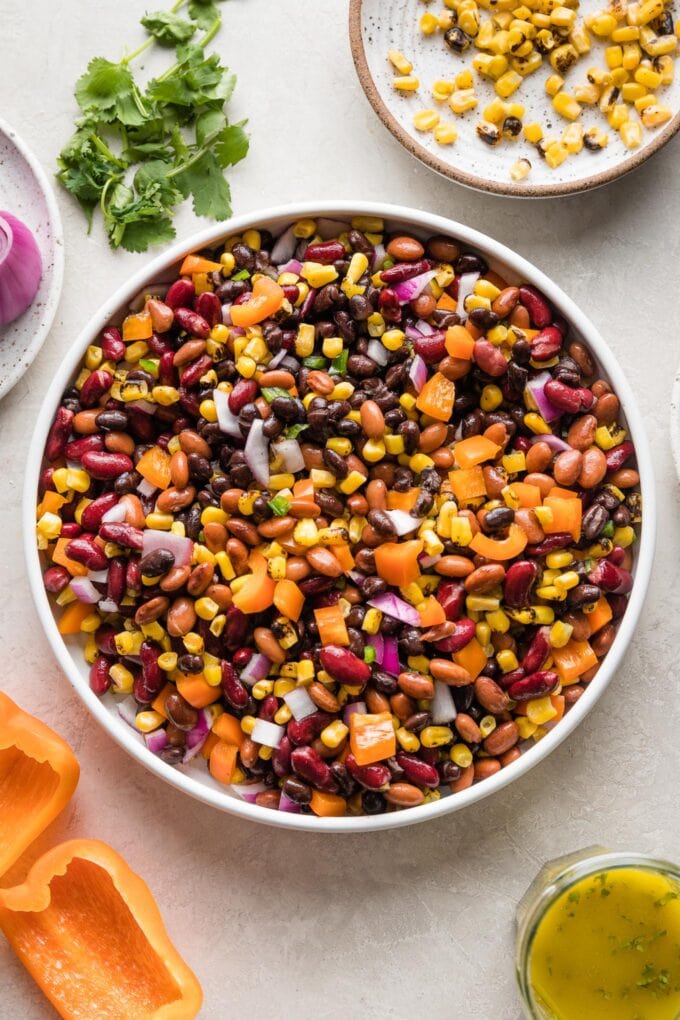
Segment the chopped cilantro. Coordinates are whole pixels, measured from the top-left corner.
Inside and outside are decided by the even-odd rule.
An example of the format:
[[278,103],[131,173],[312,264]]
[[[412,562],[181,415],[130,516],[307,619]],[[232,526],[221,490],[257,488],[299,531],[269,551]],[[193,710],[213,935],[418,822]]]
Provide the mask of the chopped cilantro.
[[235,281],[245,280],[250,278],[250,274],[247,269],[243,269],[237,273],[232,275],[231,279]]
[[302,361],[302,365],[307,368],[315,370],[325,370],[328,361],[323,357],[318,355],[313,355],[304,358]]
[[261,394],[268,403],[272,403],[275,398],[282,397],[289,397],[290,395],[288,391],[280,387],[263,387],[261,390]]
[[290,439],[294,439],[298,437],[301,433],[309,427],[307,423],[302,424],[298,423],[290,426],[286,429],[286,438]]
[[267,502],[267,504],[274,514],[276,516],[282,517],[286,515],[290,507],[289,501],[283,496],[278,495]]
[[344,375],[346,373],[349,354],[348,350],[344,349],[342,353],[332,360],[330,371],[334,374]]
[[376,658],[376,652],[375,648],[371,645],[365,645],[363,652],[363,656],[364,660],[367,664],[373,663]]

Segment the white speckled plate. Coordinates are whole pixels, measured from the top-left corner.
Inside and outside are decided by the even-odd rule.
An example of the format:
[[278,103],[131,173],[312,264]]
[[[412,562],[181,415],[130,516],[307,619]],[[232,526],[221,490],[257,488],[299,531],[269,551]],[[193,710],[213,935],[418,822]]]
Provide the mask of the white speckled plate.
[[[680,128],[680,75],[670,87],[657,89],[659,101],[677,111],[672,119],[658,129],[643,129],[643,144],[634,152],[625,148],[616,130],[610,128],[597,107],[584,106],[580,120],[585,130],[596,125],[609,134],[609,146],[598,152],[583,151],[568,158],[559,168],[551,169],[529,142],[504,140],[492,148],[478,138],[475,129],[487,104],[496,96],[493,83],[475,72],[475,89],[479,102],[476,108],[462,116],[453,114],[446,103],[438,104],[431,95],[431,86],[438,78],[451,79],[461,70],[472,66],[472,57],[481,52],[473,46],[462,56],[453,53],[445,44],[442,31],[428,37],[420,31],[418,21],[427,9],[437,14],[444,6],[440,3],[427,7],[419,0],[350,0],[350,43],[360,82],[373,108],[388,129],[405,148],[431,168],[460,183],[481,190],[520,197],[553,197],[584,191],[607,183],[633,170],[664,145]],[[554,71],[546,59],[542,67],[527,78],[511,98],[525,107],[524,123],[539,121],[546,137],[559,138],[568,122],[555,113],[544,88],[545,79]],[[443,120],[454,123],[459,135],[454,145],[439,146],[431,133],[419,133],[413,126],[413,113],[422,108],[436,108]],[[421,85],[416,92],[397,92],[392,85],[395,72],[386,56],[391,48],[406,54]],[[592,66],[604,66],[604,47],[595,40],[592,52],[581,59],[567,75],[567,92],[586,81],[586,70]],[[525,180],[515,183],[510,177],[510,167],[520,155],[529,159],[533,167]],[[602,0],[581,0],[580,14],[602,9]]]
[[12,213],[25,223],[33,232],[43,259],[43,274],[37,294],[29,309],[15,321],[5,326],[0,326],[0,399],[11,389],[33,361],[47,336],[55,315],[62,287],[64,258],[64,247],[61,221],[55,197],[46,175],[36,158],[12,128],[0,118],[0,209]]
[[672,453],[674,461],[676,473],[680,481],[680,366],[678,364],[672,390],[670,415],[671,445]]

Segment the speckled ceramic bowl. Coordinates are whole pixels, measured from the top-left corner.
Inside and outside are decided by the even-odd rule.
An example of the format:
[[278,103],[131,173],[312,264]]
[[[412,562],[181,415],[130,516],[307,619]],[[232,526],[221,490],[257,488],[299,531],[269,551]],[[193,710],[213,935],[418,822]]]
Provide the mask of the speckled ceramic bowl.
[[[597,107],[584,106],[581,120],[585,129],[595,125],[609,133],[609,145],[598,152],[583,151],[568,158],[559,168],[551,169],[527,140],[503,141],[492,148],[478,138],[475,130],[485,107],[496,95],[492,82],[475,73],[478,106],[462,116],[453,115],[446,104],[437,105],[430,92],[431,85],[439,78],[451,79],[457,72],[472,65],[472,58],[481,51],[472,47],[462,56],[454,55],[444,44],[441,32],[429,37],[420,32],[418,21],[427,8],[418,0],[350,0],[349,26],[351,47],[357,72],[366,96],[385,126],[407,150],[438,173],[469,187],[503,195],[522,197],[558,197],[602,186],[632,171],[666,144],[680,128],[680,75],[670,87],[659,90],[659,100],[678,112],[668,123],[654,130],[643,129],[643,143],[636,151],[626,149],[616,130],[611,129]],[[524,123],[539,121],[547,135],[559,138],[568,122],[555,113],[543,85],[553,70],[546,60],[543,67],[527,78],[511,99],[525,105]],[[421,108],[436,108],[444,120],[454,123],[459,135],[454,145],[440,146],[431,133],[418,132],[413,125],[413,114]],[[386,55],[391,48],[404,53],[414,65],[413,73],[421,81],[418,92],[397,92],[393,87],[394,70]],[[586,70],[592,65],[604,66],[604,47],[598,44],[592,54],[582,59],[568,75],[568,89],[585,81]],[[510,178],[510,167],[520,155],[529,159],[533,169],[523,181],[515,182]],[[604,5],[598,0],[582,0],[580,12],[600,10]]]
[[[656,519],[654,481],[644,426],[634,398],[619,365],[597,330],[570,298],[541,271],[497,241],[466,226],[432,214],[398,206],[356,201],[299,205],[243,215],[225,224],[218,224],[174,246],[142,268],[97,311],[70,348],[43,401],[29,451],[24,487],[23,520],[28,575],[39,617],[57,659],[80,698],[102,726],[134,758],[165,781],[205,803],[244,818],[283,827],[323,832],[357,832],[405,826],[454,812],[504,788],[550,754],[570,734],[593,707],[616,672],[632,636],[642,608],[651,572]],[[635,579],[629,603],[613,644],[594,680],[562,721],[539,742],[527,748],[520,758],[493,776],[465,790],[417,807],[373,816],[326,818],[274,811],[242,800],[211,777],[201,757],[180,768],[171,766],[147,750],[142,737],[121,720],[112,694],[100,699],[90,689],[81,638],[60,636],[53,607],[42,583],[43,565],[35,543],[35,512],[39,476],[46,439],[62,395],[78,371],[85,349],[107,324],[125,315],[131,299],[152,281],[171,277],[186,253],[217,245],[222,239],[254,227],[280,232],[297,219],[325,217],[347,222],[354,214],[384,217],[388,231],[412,232],[421,238],[443,233],[478,251],[509,283],[529,282],[545,293],[559,313],[571,323],[573,337],[586,341],[601,370],[619,396],[630,436],[636,445],[645,512],[633,570]]]
[[42,346],[51,327],[58,305],[63,279],[64,251],[61,221],[55,197],[45,173],[36,158],[12,128],[0,119],[0,209],[11,213],[24,222],[33,232],[42,256],[43,272],[38,292],[28,310],[12,323],[0,327],[0,399],[12,388],[30,365]]

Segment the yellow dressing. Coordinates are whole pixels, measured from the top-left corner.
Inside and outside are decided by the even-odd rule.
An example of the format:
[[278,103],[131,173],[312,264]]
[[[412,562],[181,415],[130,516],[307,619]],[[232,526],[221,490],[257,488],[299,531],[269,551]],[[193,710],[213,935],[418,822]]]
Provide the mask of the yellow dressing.
[[535,998],[554,1020],[676,1020],[680,1015],[680,887],[659,873],[635,868],[617,868],[591,875],[575,883],[553,902],[541,920],[533,940],[529,964],[530,980]]

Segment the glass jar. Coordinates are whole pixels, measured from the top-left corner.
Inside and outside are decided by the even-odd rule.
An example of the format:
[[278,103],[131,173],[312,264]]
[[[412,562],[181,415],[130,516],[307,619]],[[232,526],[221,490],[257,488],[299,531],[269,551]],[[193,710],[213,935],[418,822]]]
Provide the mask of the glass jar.
[[[538,996],[531,982],[531,954],[537,932],[548,911],[565,892],[588,877],[623,868],[650,873],[667,880],[670,888],[677,889],[677,897],[680,898],[680,867],[649,855],[634,853],[612,852],[602,846],[592,846],[548,862],[543,866],[520,901],[516,913],[516,951],[515,956],[516,976],[525,1013],[529,1020],[561,1020]],[[668,1014],[668,1020],[680,1015],[672,1012]],[[588,1017],[583,1013],[584,1020]]]

